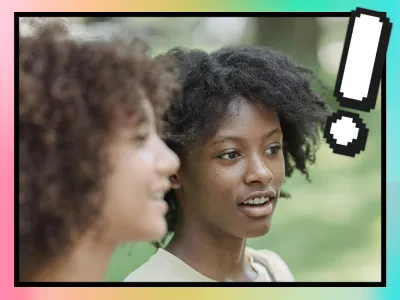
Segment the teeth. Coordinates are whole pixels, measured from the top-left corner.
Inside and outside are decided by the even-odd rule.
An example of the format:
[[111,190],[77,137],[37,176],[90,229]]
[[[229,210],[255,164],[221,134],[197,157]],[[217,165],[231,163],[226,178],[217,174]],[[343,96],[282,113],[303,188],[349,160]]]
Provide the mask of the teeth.
[[155,198],[158,199],[163,199],[164,197],[164,193],[160,192],[160,193],[155,194]]
[[245,201],[244,204],[263,204],[267,202],[268,200],[269,202],[269,197],[262,197],[260,198],[256,198]]

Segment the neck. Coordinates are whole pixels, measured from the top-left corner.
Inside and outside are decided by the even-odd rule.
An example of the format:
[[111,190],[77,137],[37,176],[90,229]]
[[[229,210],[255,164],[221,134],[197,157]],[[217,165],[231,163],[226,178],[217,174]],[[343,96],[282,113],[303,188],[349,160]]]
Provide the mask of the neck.
[[37,281],[60,282],[100,282],[104,280],[104,275],[106,271],[110,257],[114,249],[114,245],[105,243],[95,238],[92,234],[88,234],[80,240],[72,250],[63,258],[51,266],[42,271]]
[[170,242],[165,249],[182,260],[194,269],[205,276],[214,280],[219,281],[233,280],[234,281],[246,281],[253,280],[257,275],[251,267],[245,256],[246,239],[230,235],[219,230],[211,229],[198,223],[191,222],[186,224],[180,224]]

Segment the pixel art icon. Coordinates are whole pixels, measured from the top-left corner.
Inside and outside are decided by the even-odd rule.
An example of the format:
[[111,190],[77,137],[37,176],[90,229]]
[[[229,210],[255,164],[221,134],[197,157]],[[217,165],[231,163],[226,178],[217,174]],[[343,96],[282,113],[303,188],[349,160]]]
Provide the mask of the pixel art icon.
[[[342,107],[368,112],[375,107],[380,82],[385,62],[386,56],[392,25],[386,15],[386,13],[359,8],[351,12],[351,17],[349,23],[334,91],[334,95]],[[324,133],[324,137],[334,153],[353,157],[366,149],[365,148],[369,131],[358,114],[339,110],[328,117]]]

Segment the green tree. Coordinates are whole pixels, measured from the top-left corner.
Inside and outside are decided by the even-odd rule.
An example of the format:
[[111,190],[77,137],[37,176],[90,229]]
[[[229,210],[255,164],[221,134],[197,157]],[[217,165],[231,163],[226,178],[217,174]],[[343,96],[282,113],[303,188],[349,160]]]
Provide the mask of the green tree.
[[83,21],[85,24],[90,24],[104,22],[112,21],[113,19],[113,17],[85,17],[84,16]]
[[278,17],[260,17],[256,19],[256,26],[255,43],[259,45],[267,46],[291,56],[294,60],[303,65],[310,67],[316,66],[317,62],[317,46],[319,33],[317,21],[316,17],[298,17],[294,18]]

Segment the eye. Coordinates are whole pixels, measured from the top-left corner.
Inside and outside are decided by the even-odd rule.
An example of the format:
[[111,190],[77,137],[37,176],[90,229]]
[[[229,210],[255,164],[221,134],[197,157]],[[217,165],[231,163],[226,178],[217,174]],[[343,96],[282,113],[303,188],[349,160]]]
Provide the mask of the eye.
[[140,142],[145,142],[148,138],[149,135],[147,134],[140,134],[142,135],[138,135],[134,137],[134,140]]
[[239,153],[235,151],[231,151],[231,152],[226,153],[219,156],[217,157],[219,158],[228,160],[232,160],[237,158],[241,156],[240,155]]
[[150,133],[146,131],[142,131],[132,137],[132,142],[138,144],[142,144],[146,143],[149,138],[150,134]]
[[269,147],[266,151],[267,154],[276,154],[281,150],[282,146],[280,145],[276,145]]

